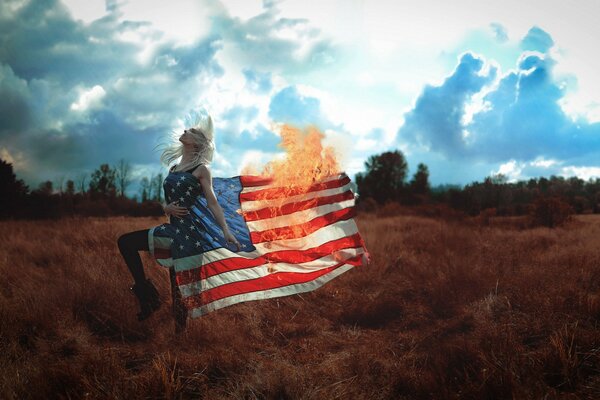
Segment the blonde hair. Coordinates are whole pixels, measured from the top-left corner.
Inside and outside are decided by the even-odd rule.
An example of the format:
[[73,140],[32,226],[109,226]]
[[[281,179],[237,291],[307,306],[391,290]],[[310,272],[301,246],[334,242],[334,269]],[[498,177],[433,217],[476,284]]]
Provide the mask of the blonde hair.
[[[211,116],[206,111],[199,113],[191,113],[186,116],[185,121],[185,125],[189,131],[196,147],[192,160],[183,165],[178,165],[178,170],[186,170],[201,164],[208,165],[212,162],[215,146],[213,138],[213,125]],[[160,157],[161,163],[168,167],[173,162],[183,156],[184,144],[178,141],[181,133],[173,130],[167,143],[162,143],[157,146],[164,148]]]

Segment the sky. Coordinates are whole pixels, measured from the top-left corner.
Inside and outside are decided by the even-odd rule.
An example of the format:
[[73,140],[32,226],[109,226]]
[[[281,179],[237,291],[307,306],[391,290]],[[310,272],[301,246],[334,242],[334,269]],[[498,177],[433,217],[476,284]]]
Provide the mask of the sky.
[[76,180],[105,163],[115,165],[122,158],[130,163],[132,182],[126,194],[135,195],[141,177],[167,172],[156,146],[183,132],[183,118],[192,111],[205,107],[213,116],[217,151],[211,168],[214,176],[236,176],[248,163],[259,166],[280,155],[278,128],[285,122],[303,128],[314,125],[325,134],[324,144],[335,148],[343,170],[353,178],[370,156],[399,149],[407,159],[410,179],[421,162],[428,166],[431,184],[467,184],[501,172],[511,181],[554,175],[587,179],[600,176],[600,59],[596,49],[600,31],[600,2],[595,0],[563,1],[448,1],[334,0],[307,1],[201,0],[3,0],[0,4],[0,158],[12,163],[15,173],[33,189],[46,180]]

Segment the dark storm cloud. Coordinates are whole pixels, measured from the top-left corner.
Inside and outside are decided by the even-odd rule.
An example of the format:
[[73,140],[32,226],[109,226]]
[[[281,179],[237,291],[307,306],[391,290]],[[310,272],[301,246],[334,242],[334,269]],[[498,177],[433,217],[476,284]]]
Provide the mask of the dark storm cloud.
[[[60,174],[93,170],[103,163],[115,164],[121,157],[133,163],[158,165],[158,154],[152,150],[173,129],[173,124],[201,100],[212,101],[204,96],[212,80],[222,77],[225,71],[216,59],[217,53],[225,48],[234,49],[236,60],[243,64],[247,90],[266,96],[272,89],[272,74],[305,70],[311,66],[320,66],[324,60],[334,56],[333,44],[319,37],[319,31],[309,27],[306,20],[279,18],[276,4],[267,2],[263,13],[245,22],[220,12],[213,16],[208,35],[187,45],[181,45],[165,40],[163,34],[146,21],[124,21],[118,1],[107,1],[107,15],[90,23],[76,21],[59,0],[3,0],[0,4],[0,147],[11,153],[22,154],[28,168],[16,172],[32,186]],[[253,124],[253,133],[241,128],[259,115],[255,107],[234,107],[222,117],[225,128],[220,138],[230,141],[229,148],[232,155],[254,147],[268,152],[275,147],[279,137],[260,124]],[[141,62],[139,57],[150,41],[154,47],[147,62]],[[128,39],[141,36],[145,42],[133,42]]]
[[87,26],[73,20],[64,6],[57,0],[28,1],[14,13],[0,15],[0,36],[2,40],[0,47],[0,62],[10,65],[16,75],[28,81],[35,79],[56,80],[65,85],[84,84],[91,84],[104,81],[119,73],[131,63],[138,49],[134,44],[111,40],[115,33],[122,32],[128,26],[117,21],[116,16],[111,14]]
[[[538,157],[559,159],[572,165],[594,165],[600,152],[600,123],[573,122],[563,111],[559,104],[564,92],[553,79],[552,70],[556,62],[550,56],[532,52],[522,54],[516,69],[503,76],[495,87],[483,97],[484,108],[473,116],[472,122],[465,125],[461,120],[472,95],[478,92],[493,79],[494,73],[484,76],[478,75],[484,61],[469,54],[464,55],[453,73],[442,85],[435,87],[427,86],[417,100],[415,107],[405,115],[405,123],[398,131],[400,141],[408,141],[425,145],[434,151],[451,158],[461,157],[484,162],[500,162],[512,159],[519,161],[531,161]],[[549,35],[538,28],[532,28],[524,40],[523,47],[547,51],[553,42]],[[461,134],[466,130],[468,135]]]
[[[143,45],[124,42],[117,37],[121,33],[143,28],[146,36],[158,38],[161,33],[151,30],[147,22],[119,21],[117,5],[110,7],[114,12],[88,25],[74,21],[61,2],[50,0],[27,2],[20,8],[12,1],[0,9],[0,99],[0,144],[10,152],[23,153],[29,165],[21,174],[26,180],[33,181],[52,178],[51,172],[71,172],[78,169],[92,169],[105,162],[113,163],[121,157],[133,163],[153,163],[159,156],[151,151],[161,137],[170,131],[173,120],[188,111],[189,105],[199,96],[200,86],[194,79],[201,73],[219,77],[223,70],[214,59],[219,38],[214,35],[186,46],[175,47],[170,43],[164,43],[156,49],[155,62],[142,67],[136,58]],[[82,94],[98,84],[104,94],[99,105],[78,111],[72,109],[71,105],[78,102]]]
[[23,129],[28,126],[30,115],[30,109],[28,105],[29,101],[29,92],[26,81],[17,77],[14,73],[10,66],[6,65],[0,64],[0,95],[2,99],[0,102],[0,122],[5,129],[0,129],[0,138],[9,130],[18,130]]
[[72,177],[81,172],[90,172],[104,163],[114,164],[118,160],[122,158],[130,162],[145,164],[152,163],[158,158],[159,154],[155,148],[158,137],[161,133],[154,129],[142,130],[133,127],[108,110],[95,112],[93,123],[74,124],[69,127],[69,134],[65,134],[63,130],[47,130],[30,132],[27,136],[22,135],[14,137],[12,143],[14,147],[26,152],[29,158],[35,161],[30,170],[22,171],[21,177],[31,181],[49,179],[57,175],[67,175]]

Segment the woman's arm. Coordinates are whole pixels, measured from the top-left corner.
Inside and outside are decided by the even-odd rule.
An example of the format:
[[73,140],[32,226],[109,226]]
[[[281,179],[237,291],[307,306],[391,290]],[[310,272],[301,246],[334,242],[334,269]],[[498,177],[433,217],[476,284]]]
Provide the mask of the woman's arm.
[[205,165],[200,165],[193,173],[199,180],[204,192],[207,202],[207,206],[215,217],[223,232],[225,238],[228,242],[237,246],[238,252],[240,249],[240,245],[236,238],[231,233],[225,219],[223,211],[217,200],[212,184],[212,177],[209,169]]

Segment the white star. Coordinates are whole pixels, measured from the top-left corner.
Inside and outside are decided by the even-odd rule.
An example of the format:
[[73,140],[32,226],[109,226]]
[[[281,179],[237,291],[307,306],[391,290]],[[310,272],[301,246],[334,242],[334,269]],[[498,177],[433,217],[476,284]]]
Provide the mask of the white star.
[[196,247],[198,247],[202,244],[198,241],[195,243]]
[[180,178],[180,182],[181,181],[185,180],[185,176],[181,176]]
[[165,228],[164,224],[163,226],[162,226],[158,229],[163,230],[165,229]]
[[177,182],[177,184],[175,185],[180,186],[181,184],[181,182]]
[[190,225],[190,229],[194,229],[196,227],[193,225],[194,224]]
[[183,245],[180,245],[180,246],[181,251],[184,247]]
[[180,201],[184,201],[184,198],[182,197],[180,197]]
[[185,235],[186,240],[189,239],[189,235]]
[[176,233],[180,233],[180,229],[178,227],[176,230]]
[[173,187],[171,190],[171,193],[174,193],[175,191],[175,190]]

